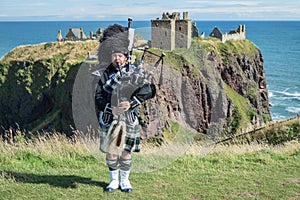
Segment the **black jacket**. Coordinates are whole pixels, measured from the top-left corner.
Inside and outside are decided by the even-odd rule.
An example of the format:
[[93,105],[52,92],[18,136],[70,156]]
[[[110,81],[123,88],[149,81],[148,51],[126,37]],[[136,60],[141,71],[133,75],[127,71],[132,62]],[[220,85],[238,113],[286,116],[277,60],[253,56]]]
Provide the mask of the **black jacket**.
[[118,102],[128,100],[131,105],[130,109],[132,110],[137,108],[143,102],[154,97],[156,93],[155,85],[144,81],[146,75],[143,70],[139,69],[133,65],[127,65],[121,70],[121,74],[111,63],[107,68],[101,75],[100,79],[96,87],[95,97],[95,101],[97,113],[102,111],[103,112],[111,112],[111,106],[117,106]]

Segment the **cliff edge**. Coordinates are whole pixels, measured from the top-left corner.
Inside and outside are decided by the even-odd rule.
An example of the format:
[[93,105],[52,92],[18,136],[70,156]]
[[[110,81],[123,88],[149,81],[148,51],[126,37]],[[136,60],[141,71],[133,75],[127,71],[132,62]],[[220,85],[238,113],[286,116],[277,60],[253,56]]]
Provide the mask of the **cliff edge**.
[[[172,51],[164,51],[166,55],[163,67],[158,69],[153,76],[157,89],[157,94],[155,98],[150,100],[140,108],[144,138],[149,138],[153,136],[162,136],[175,122],[189,129],[200,133],[211,134],[235,134],[250,125],[263,123],[271,120],[262,53],[251,41],[247,40],[222,42],[213,38],[202,39],[195,38],[189,49],[176,49]],[[18,47],[11,51],[0,60],[0,123],[2,128],[1,132],[10,128],[19,128],[31,131],[48,131],[53,130],[72,135],[72,129],[75,125],[72,113],[72,93],[76,76],[89,51],[94,51],[99,43],[95,41],[81,42],[47,43],[37,45]],[[145,62],[152,66],[157,59],[150,55],[146,57]],[[149,49],[157,54],[161,53],[161,49]],[[141,53],[137,51],[133,52],[139,60]]]

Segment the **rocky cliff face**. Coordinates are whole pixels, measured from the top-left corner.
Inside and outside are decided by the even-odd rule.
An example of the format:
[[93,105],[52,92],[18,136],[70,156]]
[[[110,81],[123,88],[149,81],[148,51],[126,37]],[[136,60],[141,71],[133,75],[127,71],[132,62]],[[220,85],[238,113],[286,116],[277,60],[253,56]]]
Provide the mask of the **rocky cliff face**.
[[154,124],[161,124],[157,127],[165,127],[168,125],[160,123],[166,122],[166,119],[172,119],[178,121],[187,128],[195,131],[218,136],[225,134],[233,134],[239,132],[251,124],[258,124],[270,120],[270,116],[268,100],[268,94],[266,86],[266,79],[264,71],[262,55],[260,51],[254,44],[249,41],[244,41],[228,42],[224,44],[214,40],[195,40],[189,50],[175,52],[180,57],[176,59],[182,62],[177,64],[178,66],[175,70],[176,63],[169,62],[163,71],[163,83],[159,90],[156,98],[152,101],[150,110],[157,110],[161,113],[156,113],[148,116],[149,120],[149,127],[147,130],[147,135],[152,135],[159,134],[156,127],[150,127]]
[[[178,50],[171,52],[167,52],[163,68],[159,68],[154,75],[154,79],[157,86],[157,96],[141,106],[140,111],[143,121],[142,125],[144,138],[163,135],[163,132],[170,128],[170,121],[175,121],[187,129],[213,135],[224,134],[234,134],[242,128],[254,123],[270,120],[270,115],[262,55],[259,49],[249,41],[228,42],[224,44],[212,39],[200,40],[194,40],[190,50]],[[71,133],[71,126],[75,126],[72,111],[72,99],[74,95],[73,88],[77,73],[80,68],[87,52],[95,49],[96,43],[82,42],[84,43],[50,44],[44,44],[38,45],[39,54],[44,56],[32,57],[32,53],[25,57],[17,56],[35,48],[29,46],[24,49],[15,49],[1,60],[0,65],[1,78],[0,87],[0,103],[1,113],[0,124],[6,129],[10,127],[16,127],[16,122],[22,128],[26,128],[34,131],[47,130],[53,130]],[[85,81],[88,89],[92,91],[96,80]],[[155,62],[156,58],[150,55],[144,60],[151,65]],[[92,118],[92,121],[98,121],[92,113]],[[161,52],[157,48],[149,51]],[[93,99],[90,93],[87,98]],[[16,91],[14,95],[10,90]],[[92,65],[86,65],[87,69]],[[89,69],[88,73],[95,69]],[[86,92],[82,92],[83,97]]]
[[228,59],[228,63],[217,63],[217,68],[221,75],[223,81],[234,90],[243,97],[247,98],[257,114],[256,123],[262,123],[270,118],[269,112],[268,93],[266,85],[266,80],[264,68],[263,58],[261,53],[259,49],[256,49],[255,53],[246,55],[248,54],[226,53],[225,55]]

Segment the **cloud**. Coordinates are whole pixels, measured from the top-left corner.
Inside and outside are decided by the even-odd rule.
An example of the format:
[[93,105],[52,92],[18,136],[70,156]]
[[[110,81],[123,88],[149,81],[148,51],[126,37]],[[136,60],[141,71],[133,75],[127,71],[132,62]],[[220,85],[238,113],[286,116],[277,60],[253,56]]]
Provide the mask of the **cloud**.
[[286,0],[285,3],[281,1],[276,1],[271,4],[261,1],[210,1],[192,0],[187,1],[187,5],[181,8],[180,11],[188,10],[191,16],[191,17],[195,17],[201,16],[202,19],[224,19],[224,20],[233,18],[238,19],[286,19],[300,19],[300,4],[297,2],[293,2]]
[[144,6],[152,6],[158,4],[154,2],[139,2],[135,3],[132,3],[125,6],[134,7],[139,6],[137,7]]
[[188,0],[187,3],[192,4],[201,4],[205,6],[218,6],[216,7],[225,6],[255,6],[259,5],[259,2],[253,1],[222,1],[210,1],[194,0]]
[[168,1],[148,1],[143,0],[135,1],[126,1],[116,0],[111,3],[106,1],[100,2],[97,0],[88,0],[84,1],[80,0],[54,0],[50,1],[30,0],[25,1],[17,0],[0,0],[0,20],[11,18],[13,20],[19,18],[23,20],[28,18],[33,19],[45,18],[49,15],[49,20],[60,20],[119,20],[125,20],[130,16],[137,20],[147,20],[160,17],[163,12],[179,12],[188,11],[191,19],[199,18],[204,19],[255,19],[272,19],[276,18],[293,19],[300,19],[300,5],[299,1],[289,0],[282,1],[276,0],[272,3],[260,0],[229,1],[215,0],[217,1],[199,0],[175,0],[171,3]]
[[[2,8],[11,9],[19,9],[30,8],[43,7],[49,5],[51,5],[50,4],[46,2],[36,1],[37,2],[33,1],[34,2],[30,1],[2,1],[1,3],[0,1],[0,5]],[[1,12],[5,11],[6,10],[2,10]]]
[[104,9],[99,6],[87,6],[83,8],[81,7],[74,7],[66,8],[61,12],[66,13],[65,17],[68,18],[74,18],[74,16],[85,18],[94,19],[101,17],[101,20],[105,18],[110,20],[111,19],[128,20],[126,19],[130,16],[139,19],[149,19],[149,17],[157,17],[161,15],[164,10],[164,9],[160,7],[150,6],[141,6],[135,5],[134,7],[122,6],[112,6],[108,9]]

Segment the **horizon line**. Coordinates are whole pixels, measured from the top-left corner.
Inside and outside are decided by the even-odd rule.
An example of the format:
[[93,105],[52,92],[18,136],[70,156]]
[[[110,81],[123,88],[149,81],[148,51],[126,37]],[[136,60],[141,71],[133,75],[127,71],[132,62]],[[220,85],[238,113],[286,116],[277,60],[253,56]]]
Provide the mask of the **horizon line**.
[[[112,19],[98,20],[92,19],[94,20],[0,20],[0,22],[91,22],[104,21],[110,22],[112,21],[127,22],[127,20],[117,20],[119,19],[114,20]],[[192,19],[192,21],[300,21],[300,19]],[[154,20],[152,19],[148,20],[144,19],[145,20],[142,19],[133,21],[140,21],[144,22]]]

